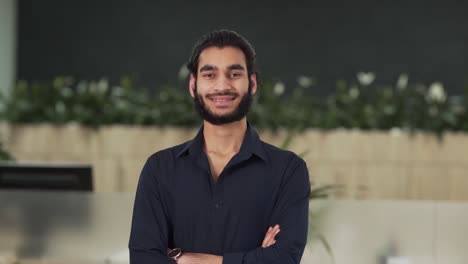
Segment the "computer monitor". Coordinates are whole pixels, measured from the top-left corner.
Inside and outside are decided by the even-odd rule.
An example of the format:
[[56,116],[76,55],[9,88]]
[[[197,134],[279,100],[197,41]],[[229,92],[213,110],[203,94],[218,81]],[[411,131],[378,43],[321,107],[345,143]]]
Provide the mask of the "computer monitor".
[[47,190],[70,191],[93,191],[92,176],[92,169],[91,165],[75,164],[34,163],[0,162],[0,189],[33,190]]

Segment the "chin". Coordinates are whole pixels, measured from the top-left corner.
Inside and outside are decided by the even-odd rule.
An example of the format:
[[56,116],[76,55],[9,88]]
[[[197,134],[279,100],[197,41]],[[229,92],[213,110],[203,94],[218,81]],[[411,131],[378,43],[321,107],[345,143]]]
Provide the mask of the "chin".
[[226,107],[218,107],[214,105],[211,106],[209,110],[213,113],[219,115],[224,115],[233,113],[238,107],[237,103],[236,105],[234,105]]
[[234,110],[228,110],[224,111],[211,111],[211,113],[219,117],[222,117],[232,115],[234,112]]

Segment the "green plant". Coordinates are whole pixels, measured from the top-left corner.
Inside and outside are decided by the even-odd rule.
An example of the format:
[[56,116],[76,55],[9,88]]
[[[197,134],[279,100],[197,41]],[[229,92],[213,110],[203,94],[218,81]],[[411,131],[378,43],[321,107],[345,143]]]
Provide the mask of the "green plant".
[[122,78],[119,84],[111,87],[105,79],[97,81],[77,81],[70,77],[57,77],[52,82],[26,81],[19,81],[10,97],[2,97],[3,110],[0,116],[5,120],[15,123],[28,123],[49,122],[55,124],[62,124],[74,122],[88,126],[97,127],[103,125],[118,124],[153,125],[196,126],[198,118],[193,110],[191,99],[180,90],[170,85],[162,87],[158,94],[151,94],[143,89],[137,89],[133,80],[127,77]]
[[427,131],[440,135],[445,131],[467,131],[467,91],[464,96],[448,96],[441,84],[436,82],[427,87],[420,83],[391,86],[380,86],[371,84],[355,83],[348,83],[338,80],[336,93],[328,97],[322,121],[318,126],[326,129],[345,128],[357,128],[365,130],[388,130],[394,128],[399,128],[406,131]]
[[[396,128],[406,131],[426,131],[440,135],[447,131],[468,131],[468,86],[463,95],[447,95],[441,83],[434,83],[428,86],[418,83],[409,83],[407,75],[402,75],[396,85],[378,85],[373,81],[374,75],[361,73],[356,81],[337,81],[335,92],[326,97],[313,96],[306,90],[314,88],[310,83],[306,85],[304,81],[300,81],[296,87],[288,90],[282,82],[266,81],[258,90],[248,117],[251,123],[259,128],[276,130],[280,128],[292,129],[300,131],[307,128],[314,128],[327,130],[341,128],[356,128],[364,130],[387,130]],[[58,77],[49,82],[29,81],[18,81],[16,86],[9,95],[0,97],[0,118],[13,123],[29,123],[48,122],[56,124],[77,123],[88,126],[97,127],[102,125],[119,124],[193,127],[200,125],[200,120],[193,108],[193,101],[184,87],[186,80],[181,80],[177,83],[164,85],[152,93],[136,85],[132,78],[124,77],[117,85],[111,85],[104,79],[97,81],[78,81],[70,77]]]

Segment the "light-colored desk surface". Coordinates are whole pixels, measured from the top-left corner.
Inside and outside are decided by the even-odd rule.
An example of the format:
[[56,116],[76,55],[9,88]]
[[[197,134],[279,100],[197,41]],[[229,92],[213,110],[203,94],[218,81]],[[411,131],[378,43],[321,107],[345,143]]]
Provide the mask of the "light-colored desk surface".
[[[468,264],[468,203],[420,201],[331,201],[327,207],[322,204],[311,205],[312,211],[323,208],[322,216],[316,219],[316,223],[320,232],[329,242],[335,254],[337,264],[386,264],[386,258],[390,256],[404,257],[409,260],[411,264]],[[306,251],[307,263],[316,263],[327,264],[332,262],[321,244],[316,240],[309,245],[312,252]]]
[[11,252],[20,259],[40,259],[94,262],[102,262],[127,248],[129,235],[134,197],[134,193],[87,193],[55,192],[15,192],[0,191],[0,252]]

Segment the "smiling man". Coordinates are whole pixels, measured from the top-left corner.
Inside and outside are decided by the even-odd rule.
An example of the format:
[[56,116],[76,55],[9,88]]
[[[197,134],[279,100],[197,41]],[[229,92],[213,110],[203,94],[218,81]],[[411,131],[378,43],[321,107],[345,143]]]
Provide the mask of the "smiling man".
[[203,119],[203,125],[194,139],[177,146],[157,152],[149,157],[140,175],[135,201],[129,246],[131,264],[173,263],[184,264],[210,264],[299,263],[305,247],[307,235],[310,186],[306,163],[294,153],[277,148],[260,140],[257,134],[247,121],[246,117],[257,89],[257,74],[255,68],[255,51],[245,39],[233,31],[221,30],[212,32],[202,37],[194,48],[188,66],[190,73],[189,92],[194,99],[195,107]]

